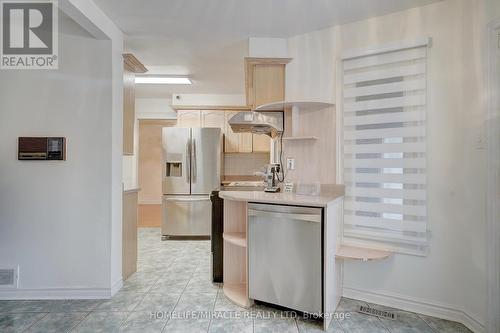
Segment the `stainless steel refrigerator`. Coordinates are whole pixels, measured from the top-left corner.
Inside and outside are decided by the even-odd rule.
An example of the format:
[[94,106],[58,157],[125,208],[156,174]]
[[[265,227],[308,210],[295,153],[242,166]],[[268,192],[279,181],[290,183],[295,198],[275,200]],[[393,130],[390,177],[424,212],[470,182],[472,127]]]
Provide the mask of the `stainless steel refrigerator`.
[[221,179],[221,161],[222,157],[221,146],[221,130],[217,128],[163,128],[162,133],[163,155],[163,198],[162,238],[209,238],[211,229],[211,208],[210,193],[220,187]]

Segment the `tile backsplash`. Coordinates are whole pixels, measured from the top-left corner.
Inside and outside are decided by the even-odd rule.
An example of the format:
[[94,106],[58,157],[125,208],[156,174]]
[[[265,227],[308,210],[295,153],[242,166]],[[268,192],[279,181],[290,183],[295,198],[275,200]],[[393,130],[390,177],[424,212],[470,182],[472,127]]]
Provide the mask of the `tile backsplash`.
[[270,153],[238,153],[236,154],[225,154],[224,159],[224,174],[233,176],[238,175],[253,175],[257,171],[263,171],[263,168],[269,163],[270,159]]

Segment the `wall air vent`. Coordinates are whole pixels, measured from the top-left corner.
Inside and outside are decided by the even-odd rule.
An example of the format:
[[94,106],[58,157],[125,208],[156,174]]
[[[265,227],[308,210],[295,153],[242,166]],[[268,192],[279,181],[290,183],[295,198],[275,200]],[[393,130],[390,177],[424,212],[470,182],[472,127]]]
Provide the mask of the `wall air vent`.
[[0,289],[5,288],[17,288],[18,282],[18,278],[17,269],[13,268],[0,268]]
[[377,309],[365,306],[360,306],[359,312],[363,314],[365,314],[383,318],[388,319],[396,320],[397,319],[397,315],[393,312],[382,310]]

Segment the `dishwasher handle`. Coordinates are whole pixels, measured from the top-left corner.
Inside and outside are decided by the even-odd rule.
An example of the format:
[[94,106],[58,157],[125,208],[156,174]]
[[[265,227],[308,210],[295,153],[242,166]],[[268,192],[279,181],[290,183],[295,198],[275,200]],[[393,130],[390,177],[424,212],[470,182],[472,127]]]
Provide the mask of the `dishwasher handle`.
[[321,215],[317,214],[311,214],[289,213],[277,212],[248,209],[248,216],[263,217],[269,217],[283,219],[301,220],[302,221],[321,223],[321,219],[322,219]]

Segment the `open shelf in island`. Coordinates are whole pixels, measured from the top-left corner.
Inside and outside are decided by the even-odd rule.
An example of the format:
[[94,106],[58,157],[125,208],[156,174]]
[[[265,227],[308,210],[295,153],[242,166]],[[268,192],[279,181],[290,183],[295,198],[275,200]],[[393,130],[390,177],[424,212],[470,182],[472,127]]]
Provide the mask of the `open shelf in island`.
[[224,228],[223,237],[224,241],[223,258],[223,291],[226,297],[238,306],[245,307],[250,307],[252,303],[248,297],[247,238],[247,202],[224,200]]

